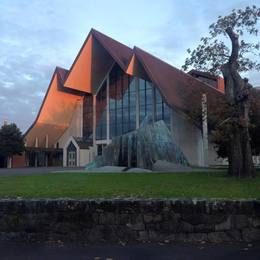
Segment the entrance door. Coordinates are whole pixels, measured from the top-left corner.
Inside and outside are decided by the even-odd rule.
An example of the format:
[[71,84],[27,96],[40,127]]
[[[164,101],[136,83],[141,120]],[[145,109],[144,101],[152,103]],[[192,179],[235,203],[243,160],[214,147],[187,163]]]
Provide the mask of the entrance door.
[[73,167],[76,166],[76,152],[74,151],[69,151],[68,154],[68,165],[69,167]]
[[71,141],[67,149],[67,166],[69,167],[73,167],[77,166],[77,151],[75,146]]
[[106,144],[98,144],[97,147],[97,155],[102,155],[103,153],[104,148],[108,145]]

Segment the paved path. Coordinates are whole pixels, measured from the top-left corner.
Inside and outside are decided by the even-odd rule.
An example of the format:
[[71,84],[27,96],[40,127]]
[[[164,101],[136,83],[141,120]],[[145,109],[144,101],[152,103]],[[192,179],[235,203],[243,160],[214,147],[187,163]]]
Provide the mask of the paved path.
[[14,242],[0,242],[0,260],[6,260],[18,259],[21,260],[34,259],[39,260],[43,259],[45,260],[60,259],[64,260],[71,259],[75,260],[80,259],[89,260],[87,259],[102,260],[104,259],[109,260],[125,260],[123,259],[144,260],[154,259],[158,260],[162,259],[191,260],[196,259],[201,260],[208,259],[212,260],[217,259],[239,260],[241,259],[260,260],[260,242],[249,244],[245,243],[235,244],[218,244],[214,245],[198,244],[184,244],[166,245],[150,244],[119,246],[121,245],[97,245],[99,246],[68,244],[42,244],[25,244]]
[[25,175],[44,174],[55,172],[59,173],[60,172],[69,171],[78,172],[82,172],[84,169],[84,167],[71,167],[73,168],[65,167],[67,168],[59,167],[28,167],[23,168],[14,168],[10,169],[4,168],[0,168],[0,176],[3,175]]
[[[22,168],[14,168],[10,169],[4,168],[0,168],[0,176],[9,175],[30,175],[41,174],[56,173],[77,172],[87,172],[84,167],[33,167],[26,167]],[[177,172],[201,172],[206,171],[206,172],[210,171],[214,172],[221,169],[217,169],[211,168],[212,169],[206,168],[193,168],[185,169],[181,168],[179,169],[173,169],[170,171],[169,169],[164,171],[157,172],[149,172],[149,174],[153,173],[157,173],[172,172],[172,173]],[[108,168],[107,170],[102,170],[98,169],[97,171],[94,170],[92,171],[96,173],[101,172],[118,172],[118,170],[113,171],[113,167],[111,166],[106,166],[101,168],[109,167]],[[140,170],[140,172],[147,172],[147,170],[143,169],[145,170]],[[139,172],[137,171],[132,171],[135,172]],[[118,167],[121,168],[123,167]]]

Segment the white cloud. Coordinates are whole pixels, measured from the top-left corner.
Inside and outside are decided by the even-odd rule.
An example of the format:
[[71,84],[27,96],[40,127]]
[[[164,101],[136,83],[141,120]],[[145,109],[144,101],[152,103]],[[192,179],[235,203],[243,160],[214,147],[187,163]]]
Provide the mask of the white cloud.
[[[104,1],[76,0],[72,1],[56,0],[33,0],[28,4],[28,0],[0,0],[0,22],[1,26],[0,35],[0,118],[4,116],[8,118],[10,122],[15,122],[23,130],[30,126],[35,118],[45,94],[53,72],[56,66],[61,66],[69,69],[89,31],[92,27],[97,29],[117,40],[130,46],[138,46],[178,67],[182,65],[186,56],[186,48],[195,47],[203,33],[208,32],[208,25],[220,15],[225,15],[235,8],[247,5],[245,0],[219,0],[212,5],[212,0],[205,0],[201,1],[195,0],[162,0],[158,1],[142,0],[134,0],[127,2],[118,0]],[[259,73],[249,74],[255,82],[259,82]],[[16,114],[9,112],[8,106],[16,109]],[[249,0],[253,4],[257,4],[260,0]]]
[[6,88],[7,89],[15,87],[14,86],[14,82],[2,81],[1,80],[0,87]]
[[30,76],[32,75],[27,74],[23,74],[23,77],[28,81],[30,81],[34,79]]

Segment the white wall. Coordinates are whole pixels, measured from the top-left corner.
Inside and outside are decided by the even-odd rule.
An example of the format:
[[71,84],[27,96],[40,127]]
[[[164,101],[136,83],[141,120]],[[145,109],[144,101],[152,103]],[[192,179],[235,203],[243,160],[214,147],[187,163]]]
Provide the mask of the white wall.
[[203,144],[201,130],[192,123],[187,117],[184,113],[177,111],[173,109],[172,112],[172,130],[175,142],[179,145],[180,148],[183,152],[191,165],[202,166],[204,165]]
[[89,163],[92,162],[93,159],[91,158],[93,158],[91,149],[80,149],[80,155],[79,153],[80,158],[79,156],[80,160],[80,165],[78,166],[84,166]]
[[[176,142],[180,147],[183,152],[186,156],[188,160],[191,165],[200,166],[206,166],[204,159],[203,139],[202,134],[202,130],[195,125],[184,113],[172,109],[172,129],[174,138]],[[210,138],[209,137],[208,161],[208,165],[223,165],[223,159],[219,158],[218,157],[214,147],[214,144],[210,142]]]

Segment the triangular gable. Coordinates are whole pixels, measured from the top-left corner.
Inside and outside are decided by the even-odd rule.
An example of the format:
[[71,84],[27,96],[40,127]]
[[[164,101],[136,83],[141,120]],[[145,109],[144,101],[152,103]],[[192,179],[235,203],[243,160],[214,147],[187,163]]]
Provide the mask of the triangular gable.
[[67,78],[64,85],[69,88],[75,89],[83,92],[92,93],[91,84],[91,71],[92,57],[92,53],[93,37],[90,33],[89,35],[84,43],[73,64],[71,68]]
[[103,81],[106,75],[111,68],[114,63],[114,60],[104,47],[100,44],[98,40],[93,37],[92,55],[92,59],[91,70],[92,71],[91,75],[91,79],[92,93],[96,93],[99,87]]
[[92,30],[92,34],[108,52],[113,58],[118,65],[125,71],[126,71],[128,65],[133,54],[133,53],[132,49],[125,45],[101,33],[93,29]]
[[150,81],[149,77],[146,72],[142,65],[138,59],[135,54],[132,57],[128,67],[126,71],[126,73],[132,76],[134,76]]
[[89,34],[81,49],[76,58],[71,68],[67,78],[64,85],[69,88],[74,89],[88,93],[95,93],[102,82],[105,76],[115,61],[124,71],[125,71],[130,60],[132,54],[132,50],[128,47],[93,29],[92,29]]

